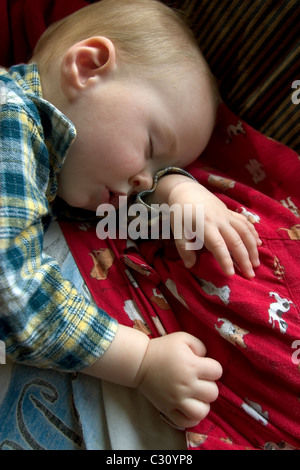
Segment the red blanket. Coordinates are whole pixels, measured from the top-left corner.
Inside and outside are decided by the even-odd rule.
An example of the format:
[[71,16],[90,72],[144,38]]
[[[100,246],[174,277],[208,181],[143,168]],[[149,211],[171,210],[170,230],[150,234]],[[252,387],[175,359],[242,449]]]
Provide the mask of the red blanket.
[[199,251],[196,267],[188,271],[179,258],[172,241],[144,241],[138,245],[121,240],[101,240],[97,238],[95,225],[63,222],[61,227],[82,274],[97,304],[123,324],[138,328],[153,336],[160,335],[182,329],[200,338],[207,345],[208,355],[220,361],[224,372],[219,384],[220,394],[207,418],[194,428],[186,431],[188,449],[241,449],[300,448],[300,219],[300,162],[297,154],[284,146],[262,136],[222,105],[214,134],[205,152],[189,169],[199,181],[217,195],[233,210],[244,212],[255,225],[263,244],[260,250],[261,265],[256,271],[256,277],[250,281],[237,274],[229,278],[224,275],[210,253],[205,248]]

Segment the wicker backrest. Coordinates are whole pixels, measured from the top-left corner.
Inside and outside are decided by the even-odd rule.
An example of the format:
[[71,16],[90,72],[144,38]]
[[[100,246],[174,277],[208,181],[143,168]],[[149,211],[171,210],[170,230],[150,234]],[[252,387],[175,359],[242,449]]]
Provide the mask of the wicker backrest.
[[300,153],[300,103],[291,101],[296,90],[292,88],[293,81],[300,80],[300,0],[294,0],[177,0],[169,1],[165,0],[167,4],[183,11],[214,74],[219,81],[221,94],[224,100],[236,114],[242,117],[251,125],[266,135],[284,143]]

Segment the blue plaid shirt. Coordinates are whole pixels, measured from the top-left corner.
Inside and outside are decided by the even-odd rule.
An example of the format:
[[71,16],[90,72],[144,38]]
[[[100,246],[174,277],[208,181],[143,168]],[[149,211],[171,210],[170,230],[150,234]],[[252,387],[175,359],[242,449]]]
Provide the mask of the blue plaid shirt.
[[47,368],[52,368],[67,371],[79,370],[91,364],[104,353],[114,337],[118,323],[97,307],[78,294],[75,288],[62,277],[58,264],[43,252],[44,221],[50,213],[50,204],[56,196],[57,184],[57,176],[76,133],[73,124],[53,106],[42,98],[40,79],[36,64],[14,66],[10,70],[0,69],[0,289],[0,339],[5,341],[7,354],[15,361]]

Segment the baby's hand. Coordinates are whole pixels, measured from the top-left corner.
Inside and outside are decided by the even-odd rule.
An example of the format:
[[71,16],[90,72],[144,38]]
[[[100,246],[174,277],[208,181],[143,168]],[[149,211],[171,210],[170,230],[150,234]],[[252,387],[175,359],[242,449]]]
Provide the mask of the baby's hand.
[[[224,273],[228,275],[234,274],[234,269],[233,258],[244,276],[250,278],[255,275],[253,269],[259,266],[258,246],[260,246],[261,242],[255,228],[247,219],[244,215],[229,210],[224,203],[204,187],[187,177],[179,175],[168,175],[161,179],[167,181],[169,188],[168,197],[168,205],[180,204],[184,212],[184,205],[191,205],[195,208],[197,204],[203,204],[204,214],[204,245],[213,255],[220,265]],[[192,267],[196,260],[196,253],[192,250],[187,250],[187,244],[191,241],[184,237],[176,239],[175,241],[179,254],[187,267]],[[189,223],[193,228],[193,232],[196,232],[197,226],[196,214],[194,210],[192,218],[194,219]],[[173,233],[176,227],[172,227]]]
[[210,409],[210,403],[216,400],[219,391],[215,382],[221,377],[222,369],[219,363],[212,359],[204,357],[206,352],[204,344],[195,337],[183,332],[179,332],[156,338],[151,340],[136,379],[136,385],[155,407],[177,426],[183,428],[195,426],[206,417]]

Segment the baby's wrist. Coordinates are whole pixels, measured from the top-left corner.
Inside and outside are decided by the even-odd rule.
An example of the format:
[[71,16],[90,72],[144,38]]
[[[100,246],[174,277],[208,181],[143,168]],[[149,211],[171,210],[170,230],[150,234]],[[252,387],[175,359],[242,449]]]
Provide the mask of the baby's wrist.
[[119,384],[137,389],[137,378],[149,346],[150,338],[144,333],[136,329],[119,325],[119,337],[123,336],[120,341],[121,349],[122,347],[121,358],[123,358],[118,377]]
[[119,325],[115,337],[105,353],[96,363],[83,371],[85,373],[111,382],[117,384],[129,387],[136,387],[138,373],[140,369],[147,351],[150,340],[148,336],[140,331],[130,327]]
[[195,181],[187,176],[179,174],[168,174],[159,180],[157,188],[154,195],[158,198],[158,203],[170,203],[170,198],[172,193],[181,185],[187,183],[192,183],[197,184]]
[[143,357],[140,363],[140,365],[137,371],[133,385],[133,387],[139,389],[143,381],[144,377],[146,373],[147,367],[145,364],[147,356],[147,353],[149,349],[151,340],[149,338],[149,341],[147,347],[144,352]]

